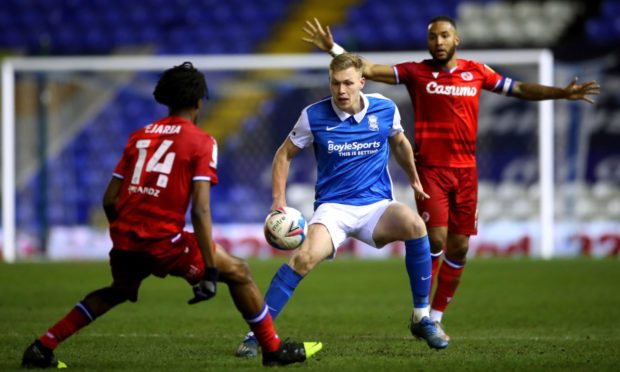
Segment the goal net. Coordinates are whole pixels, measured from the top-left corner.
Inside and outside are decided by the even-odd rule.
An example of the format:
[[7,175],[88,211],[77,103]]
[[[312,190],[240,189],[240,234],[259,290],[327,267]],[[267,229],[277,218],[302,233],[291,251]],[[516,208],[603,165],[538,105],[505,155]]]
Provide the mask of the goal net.
[[[199,124],[218,139],[220,185],[213,188],[212,200],[216,239],[235,254],[263,256],[273,254],[261,237],[261,223],[271,204],[270,171],[272,156],[295,122],[303,107],[330,94],[327,77],[328,56],[320,54],[300,55],[168,56],[13,58],[4,60],[2,70],[2,210],[3,257],[6,262],[41,257],[55,259],[104,258],[111,245],[107,237],[107,224],[101,206],[102,195],[130,132],[166,115],[165,108],[152,100],[152,91],[161,71],[186,61],[192,61],[207,77],[210,95]],[[480,102],[478,152],[479,179],[479,233],[472,241],[472,254],[500,254],[510,252],[547,258],[553,256],[558,240],[554,232],[554,102],[530,103],[485,92]],[[553,56],[546,50],[496,50],[490,51],[460,51],[459,57],[484,62],[502,74],[518,80],[553,84]],[[289,178],[288,203],[298,208],[309,218],[312,212],[315,166],[312,151],[307,149],[294,160]],[[369,82],[363,91],[380,93],[395,100],[400,108],[407,136],[412,138],[413,110],[405,88]],[[364,53],[365,57],[376,63],[394,64],[402,61],[428,59],[426,52]],[[414,207],[412,193],[404,175],[395,162],[390,167],[397,199]],[[366,252],[360,247],[348,247],[355,253]]]

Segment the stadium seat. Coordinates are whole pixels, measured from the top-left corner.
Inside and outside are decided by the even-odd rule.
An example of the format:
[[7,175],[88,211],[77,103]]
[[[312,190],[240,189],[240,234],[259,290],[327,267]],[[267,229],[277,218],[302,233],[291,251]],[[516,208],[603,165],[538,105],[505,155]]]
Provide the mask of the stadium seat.
[[[581,6],[578,2],[569,2],[550,0],[542,3],[534,2],[519,2],[493,1],[484,3],[478,2],[464,1],[459,4],[457,10],[458,20],[464,40],[468,45],[479,46],[517,47],[526,45],[540,47],[551,46],[564,32],[579,14]],[[479,22],[482,18],[486,22]]]
[[591,188],[589,185],[583,182],[574,182],[563,185],[561,192],[566,195],[576,199],[589,199],[592,197]]
[[484,200],[491,199],[495,198],[495,184],[492,182],[487,181],[483,180],[479,180],[478,189],[478,199],[480,200]]
[[527,188],[526,185],[520,184],[515,182],[505,181],[497,186],[495,195],[499,198],[497,199],[507,202],[511,202],[517,199],[521,199],[526,197],[526,192]]
[[[41,54],[41,35],[49,36],[51,49],[44,52],[55,54],[106,54],[117,48],[141,43],[158,45],[162,53],[205,53],[197,42],[205,44],[221,38],[234,40],[230,46],[220,43],[218,48],[208,48],[207,53],[249,53],[259,45],[259,41],[267,36],[271,25],[285,15],[286,1],[280,1],[234,2],[204,1],[190,7],[179,4],[172,6],[162,0],[149,0],[139,3],[115,0],[105,2],[99,0],[90,2],[88,6],[78,9],[79,4],[72,2],[37,1],[33,6],[26,6],[25,2],[17,0],[6,0],[0,6],[0,49],[7,47],[25,49],[32,54]],[[204,29],[214,31],[207,39]],[[180,47],[179,44],[194,44],[193,48],[189,46]],[[200,7],[209,8],[208,12],[202,12]],[[183,38],[178,37],[176,33],[183,33]],[[247,31],[245,25],[253,25]]]
[[508,218],[513,220],[522,221],[532,220],[536,218],[536,206],[531,200],[523,198],[524,199],[519,199],[513,200],[513,202],[505,208],[503,217]]
[[[77,1],[38,0],[34,1],[6,0],[0,3],[0,49],[9,49],[26,54],[107,54],[126,46],[153,46],[156,54],[196,54],[251,53],[268,38],[272,28],[288,16],[291,1],[286,0],[232,0],[228,1],[206,0],[182,1],[172,6],[164,0],[146,0],[139,2],[112,0],[92,0],[84,7]],[[578,13],[579,3],[554,0],[527,2],[489,0],[479,1],[449,0],[424,3],[399,0],[384,2],[361,0],[358,5],[348,9],[345,23],[332,27],[336,37],[344,46],[361,51],[426,49],[425,23],[435,15],[446,14],[456,18],[466,47],[517,46],[543,47],[551,45]],[[70,178],[53,179],[49,208],[54,223],[74,224],[87,219],[88,211],[100,205],[99,194],[109,179],[109,173],[118,160],[114,155],[100,159],[88,156],[82,144],[120,155],[124,141],[146,118],[157,117],[164,112],[156,109],[149,91],[136,94],[119,91],[95,117],[88,118],[83,128],[50,164],[50,172],[60,171],[65,167],[89,170],[97,160],[99,171],[85,171],[83,181]],[[537,187],[518,177],[508,177],[495,188],[494,183],[516,168],[530,172],[531,164],[511,166],[507,163],[514,154],[505,155],[493,148],[497,164],[491,169],[481,169],[480,198],[481,218],[500,218],[507,203],[521,197],[537,201],[540,195]],[[242,219],[256,222],[268,207],[255,201],[270,197],[266,185],[252,187],[214,188],[214,217],[223,222],[233,221],[229,211],[239,203],[253,204]],[[244,129],[254,135],[276,132],[284,134],[301,109],[292,103],[301,102],[295,94],[283,91],[260,114],[270,118],[280,115],[287,120],[267,120],[272,127],[265,129],[263,122],[249,120]],[[587,37],[597,44],[616,42],[620,36],[620,1],[601,1],[601,15],[586,22]],[[244,139],[237,136],[220,149],[222,161],[221,179],[227,181],[238,176],[233,174],[239,155],[234,152],[245,147]],[[598,202],[603,210],[616,210],[618,193],[605,190],[607,186],[594,184],[591,199],[579,206],[582,215],[587,215]],[[480,118],[496,127],[514,121],[528,121],[523,112],[516,110],[506,114],[499,113]],[[22,203],[33,195],[31,187],[18,197],[20,222],[36,221],[35,206]],[[313,172],[297,172],[290,175],[295,185],[313,182]],[[519,216],[526,216],[533,207],[514,203],[511,208]],[[304,153],[297,160],[306,169],[314,169],[312,156]],[[66,204],[83,206],[85,212],[70,214],[62,207]],[[263,178],[264,167],[246,170],[255,179]],[[79,197],[81,186],[93,189],[92,199]],[[273,153],[282,138],[271,138],[265,145]],[[487,202],[487,195],[498,195],[499,199]],[[139,74],[149,88],[152,81]],[[36,185],[38,174],[28,184]],[[403,199],[409,189],[401,189]],[[50,44],[45,46],[48,36]]]
[[313,215],[314,209],[313,205],[314,201],[314,188],[313,184],[309,183],[292,183],[287,186],[286,194],[287,194],[287,204],[296,208],[307,218]]
[[506,217],[505,214],[505,208],[503,204],[499,201],[494,199],[481,199],[478,206],[478,217],[481,223],[488,222],[492,222]]
[[619,221],[620,219],[620,198],[615,198],[607,204],[606,205],[606,215],[604,216],[599,217],[599,218],[614,221]]
[[574,206],[574,217],[580,220],[585,220],[587,221],[595,219],[601,215],[601,205],[591,200],[585,199],[576,199]]
[[540,186],[538,183],[534,183],[527,187],[527,197],[534,201],[538,203],[540,198]]
[[616,16],[620,15],[620,1],[616,0],[607,0],[602,2],[601,7],[601,14],[607,15],[610,16]]
[[603,18],[593,19],[589,20],[586,24],[586,35],[590,41],[596,44],[603,44],[608,42],[615,37],[612,25],[607,19]]
[[620,187],[610,182],[598,182],[593,185],[591,190],[591,194],[593,198],[599,201],[604,204],[608,203],[619,198],[620,198]]

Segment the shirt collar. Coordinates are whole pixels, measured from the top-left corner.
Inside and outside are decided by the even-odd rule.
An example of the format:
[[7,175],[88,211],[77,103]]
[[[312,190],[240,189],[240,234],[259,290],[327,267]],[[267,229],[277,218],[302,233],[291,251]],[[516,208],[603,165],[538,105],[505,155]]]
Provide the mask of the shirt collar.
[[351,116],[353,116],[355,120],[358,124],[362,121],[365,116],[369,106],[369,102],[368,99],[364,93],[360,91],[360,96],[363,101],[363,109],[359,112],[354,115],[352,115],[339,109],[335,103],[333,97],[331,99],[331,104],[334,111],[342,122],[346,120]]
[[457,58],[457,63],[454,68],[448,69],[444,69],[444,71],[452,74],[453,73],[459,68],[460,62]]

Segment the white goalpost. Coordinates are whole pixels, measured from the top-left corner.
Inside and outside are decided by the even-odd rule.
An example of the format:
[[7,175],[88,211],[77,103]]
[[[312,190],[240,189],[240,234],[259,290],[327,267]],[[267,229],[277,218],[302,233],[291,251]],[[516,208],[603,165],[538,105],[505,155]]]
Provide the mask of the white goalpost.
[[[192,61],[195,67],[204,71],[286,70],[313,69],[325,69],[331,58],[325,54],[293,54],[259,55],[249,55],[209,55],[132,56],[76,57],[25,57],[5,58],[2,63],[2,210],[3,256],[5,262],[14,263],[18,257],[17,241],[16,210],[16,77],[17,73],[85,71],[99,72],[162,71],[185,61]],[[538,123],[539,209],[540,235],[539,246],[534,248],[534,255],[547,259],[552,257],[554,252],[554,147],[554,119],[553,100],[538,102]],[[554,63],[552,52],[544,50],[501,50],[459,51],[459,58],[472,59],[489,65],[516,66],[537,66],[538,82],[545,85],[553,85]],[[362,53],[363,56],[376,63],[391,64],[409,60],[414,61],[428,58],[428,52],[418,51],[414,52],[384,52]]]

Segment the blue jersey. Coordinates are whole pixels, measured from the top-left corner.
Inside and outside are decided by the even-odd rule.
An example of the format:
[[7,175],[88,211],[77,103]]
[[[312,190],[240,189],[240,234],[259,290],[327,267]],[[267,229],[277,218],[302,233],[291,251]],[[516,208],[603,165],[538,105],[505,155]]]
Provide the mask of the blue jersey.
[[312,143],[317,163],[317,180],[315,188],[315,209],[322,203],[337,203],[351,205],[368,205],[385,199],[393,200],[392,184],[388,169],[389,151],[388,138],[403,132],[398,109],[393,101],[379,94],[369,94],[365,96],[362,92],[361,96],[364,102],[364,109],[355,115],[351,115],[339,109],[330,97],[309,106],[304,109],[289,136],[290,140],[299,148],[305,148]]

